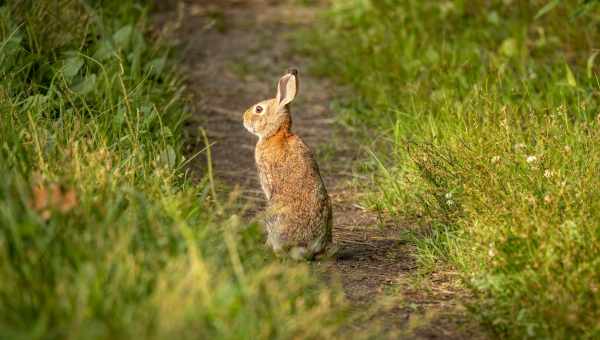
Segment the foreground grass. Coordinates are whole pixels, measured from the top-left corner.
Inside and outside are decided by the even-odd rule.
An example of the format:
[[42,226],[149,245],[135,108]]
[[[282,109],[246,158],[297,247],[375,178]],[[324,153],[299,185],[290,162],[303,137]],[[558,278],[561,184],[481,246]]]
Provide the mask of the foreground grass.
[[372,127],[384,136],[371,145],[374,155],[371,167],[376,188],[371,200],[373,206],[399,218],[416,217],[429,227],[427,234],[416,238],[421,266],[430,269],[438,262],[448,262],[460,270],[466,282],[478,298],[473,312],[501,336],[519,338],[600,338],[600,258],[600,117],[598,61],[600,8],[597,2],[555,1],[356,1],[334,1],[325,23],[311,39],[321,60],[321,70],[351,85],[360,96],[351,102],[342,118],[354,128]]
[[185,117],[180,82],[172,70],[169,53],[163,44],[149,41],[145,35],[146,8],[133,1],[12,1],[0,8],[0,205],[0,339],[132,338],[327,338],[336,334],[346,315],[341,293],[322,289],[306,266],[279,264],[262,251],[260,231],[255,225],[242,225],[235,212],[210,194],[212,182],[209,176],[194,184],[185,175],[186,160],[181,152],[181,124]]

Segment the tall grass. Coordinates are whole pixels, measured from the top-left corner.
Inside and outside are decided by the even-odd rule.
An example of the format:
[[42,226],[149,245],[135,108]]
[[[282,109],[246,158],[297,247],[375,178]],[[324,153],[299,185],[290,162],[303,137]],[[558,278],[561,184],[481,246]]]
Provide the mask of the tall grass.
[[241,223],[236,210],[210,194],[211,178],[207,176],[195,184],[185,172],[187,161],[182,152],[182,123],[185,117],[182,84],[173,69],[169,48],[146,37],[147,8],[134,1],[58,1],[16,1],[0,6],[0,228],[0,339],[184,338],[326,338],[335,335],[346,316],[341,292],[324,289],[305,265],[284,265],[263,251],[259,227]]
[[600,81],[599,76],[600,6],[596,1],[433,1],[359,0],[355,1],[334,1],[325,23],[311,39],[321,60],[320,69],[353,87],[359,96],[351,101],[342,118],[356,128],[372,127],[365,132],[384,135],[372,144],[375,189],[370,203],[401,219],[413,216],[429,227],[426,235],[417,238],[420,264],[428,269],[441,261],[450,263],[463,273],[464,280],[478,298],[473,312],[504,338],[600,338],[600,261],[598,257],[600,249]]

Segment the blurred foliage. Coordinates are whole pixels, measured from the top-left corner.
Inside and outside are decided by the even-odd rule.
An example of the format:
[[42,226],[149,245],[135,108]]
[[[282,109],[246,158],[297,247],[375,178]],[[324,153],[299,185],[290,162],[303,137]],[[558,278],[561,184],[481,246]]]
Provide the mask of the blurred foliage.
[[348,315],[341,291],[325,289],[304,264],[282,264],[263,249],[261,232],[257,225],[241,223],[233,196],[228,203],[213,195],[214,180],[206,174],[193,184],[185,170],[189,161],[182,153],[182,123],[186,117],[181,82],[173,68],[170,47],[147,38],[147,7],[135,1],[45,0],[41,1],[13,1],[0,7],[0,214],[0,339],[32,339],[229,338],[329,338],[335,336]]

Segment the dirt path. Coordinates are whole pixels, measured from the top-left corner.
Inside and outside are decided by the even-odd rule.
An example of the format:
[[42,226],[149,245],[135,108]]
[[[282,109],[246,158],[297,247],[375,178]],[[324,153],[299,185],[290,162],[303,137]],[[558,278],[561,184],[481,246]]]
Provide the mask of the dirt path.
[[[264,200],[257,177],[253,155],[256,139],[243,128],[241,118],[242,111],[260,100],[274,96],[276,81],[286,68],[294,66],[300,69],[300,92],[292,108],[294,130],[316,151],[321,170],[334,204],[334,242],[338,243],[346,255],[330,262],[314,264],[315,268],[326,276],[340,278],[349,302],[358,309],[365,310],[382,305],[364,322],[349,327],[364,328],[376,322],[382,327],[382,336],[391,338],[409,333],[411,338],[440,339],[473,339],[478,333],[465,323],[464,312],[457,303],[447,275],[417,287],[411,278],[416,267],[411,246],[399,239],[399,226],[380,227],[376,215],[361,208],[356,193],[350,189],[352,167],[360,157],[352,136],[337,125],[330,105],[333,97],[340,93],[329,81],[311,76],[306,70],[309,61],[294,52],[289,37],[294,30],[315,23],[318,8],[299,5],[300,1],[199,1],[165,5],[157,20],[164,22],[179,18],[174,36],[187,47],[184,53],[184,65],[195,104],[193,119],[189,123],[192,136],[200,125],[205,127],[211,141],[215,143],[212,148],[215,172],[220,179],[231,186],[239,186],[244,199],[250,207],[259,207]],[[189,145],[196,150],[199,145]]]

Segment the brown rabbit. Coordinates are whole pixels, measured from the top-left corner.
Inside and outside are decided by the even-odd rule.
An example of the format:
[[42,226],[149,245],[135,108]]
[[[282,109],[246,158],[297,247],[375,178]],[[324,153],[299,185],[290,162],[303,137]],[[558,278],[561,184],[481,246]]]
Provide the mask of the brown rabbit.
[[313,154],[307,145],[296,135],[291,130],[292,121],[289,107],[296,95],[299,87],[297,70],[291,69],[279,79],[276,98],[266,100],[254,105],[245,111],[243,119],[245,128],[259,137],[255,151],[255,158],[261,185],[268,202],[265,223],[268,236],[267,243],[277,254],[287,254],[294,259],[311,259],[327,250],[332,240],[332,213],[330,200]]

